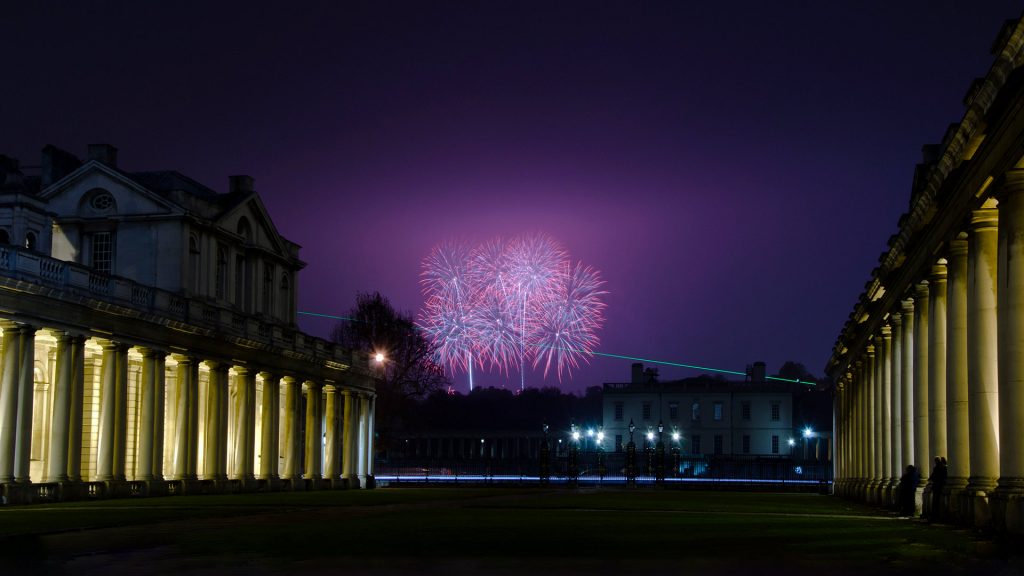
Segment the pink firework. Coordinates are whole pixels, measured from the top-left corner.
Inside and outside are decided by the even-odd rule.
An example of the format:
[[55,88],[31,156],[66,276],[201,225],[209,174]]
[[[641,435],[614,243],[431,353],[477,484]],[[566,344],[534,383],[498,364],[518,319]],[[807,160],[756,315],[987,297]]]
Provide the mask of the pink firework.
[[511,366],[519,366],[523,388],[527,361],[537,370],[542,364],[544,377],[553,371],[560,379],[590,357],[599,340],[596,334],[603,323],[603,284],[597,271],[580,263],[573,266],[565,250],[551,237],[541,234],[520,236],[507,243],[497,238],[471,250],[464,244],[447,242],[436,247],[424,261],[421,279],[426,301],[419,318],[420,326],[435,345],[440,362],[451,370],[468,372],[471,390],[474,365],[509,374]]
[[601,289],[604,284],[596,270],[578,263],[570,271],[569,264],[549,298],[537,304],[536,320],[531,325],[532,330],[527,336],[529,345],[533,352],[533,368],[543,364],[545,378],[553,365],[561,382],[563,369],[568,372],[570,368],[578,368],[580,359],[588,359],[599,340],[595,332],[603,325],[603,310],[605,306],[600,297],[607,293]]

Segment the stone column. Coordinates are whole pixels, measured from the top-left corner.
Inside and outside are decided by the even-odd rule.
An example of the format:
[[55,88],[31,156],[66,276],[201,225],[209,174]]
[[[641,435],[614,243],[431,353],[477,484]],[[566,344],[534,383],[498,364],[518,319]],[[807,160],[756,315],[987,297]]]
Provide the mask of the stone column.
[[959,520],[967,520],[964,510],[963,495],[969,477],[969,437],[967,372],[968,368],[967,345],[967,247],[966,234],[962,234],[949,243],[947,300],[946,377],[946,419],[948,476],[943,497],[950,517]]
[[31,450],[34,390],[34,343],[36,328],[22,324],[20,331],[20,361],[18,401],[17,412],[17,439],[15,449],[15,460],[14,465],[15,481],[21,483],[30,483],[30,464]]
[[138,349],[142,355],[142,370],[139,391],[138,423],[137,427],[138,451],[136,455],[134,476],[135,480],[148,482],[153,480],[153,471],[154,449],[156,376],[157,364],[156,359],[157,353],[152,348],[143,348]]
[[194,385],[198,377],[198,363],[194,358],[184,355],[174,355],[177,365],[173,400],[175,404],[174,413],[175,417],[173,435],[173,441],[172,468],[170,476],[171,480],[196,480],[195,467],[189,468],[190,456],[193,463],[197,445],[195,441],[196,437],[192,430],[194,429],[192,415],[196,398],[194,394]]
[[1007,172],[1002,187],[998,192],[999,222],[998,231],[999,251],[997,264],[998,366],[999,454],[1000,474],[992,501],[992,512],[996,527],[1017,535],[1024,533],[1024,442],[1020,442],[1024,435],[1024,266],[1020,265],[1024,258],[1024,170],[1014,169]]
[[294,481],[299,478],[299,436],[300,430],[298,418],[298,411],[300,407],[299,396],[301,392],[299,383],[291,376],[284,376],[281,381],[281,386],[285,404],[282,412],[283,418],[282,426],[284,453],[283,469],[281,471],[281,479],[293,480],[293,490],[295,487]]
[[279,392],[279,376],[266,372],[261,372],[260,375],[263,379],[260,420],[261,424],[260,453],[260,469],[258,479],[271,481],[278,479],[278,472],[276,452],[276,447],[279,441],[279,432],[277,428],[277,399]]
[[890,425],[891,429],[890,440],[890,468],[891,472],[890,485],[890,492],[895,500],[896,489],[905,466],[903,462],[903,444],[902,413],[903,395],[901,375],[902,371],[902,314],[898,312],[891,315],[892,328],[890,344]]
[[854,497],[858,499],[862,499],[866,478],[866,469],[864,464],[865,450],[865,442],[863,417],[865,410],[865,399],[866,401],[863,354],[854,364],[853,411],[853,434],[851,440],[853,447],[852,453],[854,457],[855,481],[852,492]]
[[988,200],[982,210],[973,211],[968,241],[967,327],[968,334],[967,341],[970,476],[966,490],[969,495],[970,516],[976,526],[986,526],[992,521],[988,498],[995,487],[999,472],[999,442],[997,300],[998,211],[994,209],[994,200]]
[[374,477],[374,423],[377,419],[377,397],[371,396],[368,403],[367,412],[367,488],[374,488],[376,484]]
[[946,349],[947,324],[946,320],[947,282],[946,259],[941,259],[932,267],[929,279],[929,338],[928,351],[929,357],[928,370],[929,454],[927,466],[931,466],[935,458],[946,456],[947,447],[946,438]]
[[927,282],[921,282],[915,286],[914,367],[914,445],[915,463],[920,474],[920,480],[918,492],[918,501],[922,500],[922,495],[931,467],[929,459],[929,388],[928,384],[929,350],[929,294]]
[[119,344],[105,340],[102,344],[103,352],[99,405],[98,442],[96,480],[105,482],[114,481],[114,474],[115,435],[117,415],[116,406],[116,397]]
[[872,503],[876,501],[874,497],[878,485],[879,475],[876,465],[876,455],[880,454],[879,448],[876,444],[876,415],[878,411],[876,403],[877,398],[875,386],[876,380],[876,351],[873,344],[869,344],[866,348],[866,356],[864,373],[865,377],[865,392],[866,398],[864,419],[865,433],[865,465],[867,482],[865,492],[863,496],[864,500]]
[[45,482],[68,482],[68,450],[73,370],[72,336],[64,332],[54,334],[57,340],[56,357],[56,370],[53,387],[49,449]]
[[235,409],[236,418],[235,423],[236,428],[233,435],[234,445],[233,454],[234,458],[233,469],[235,478],[245,482],[254,480],[253,470],[254,456],[250,449],[254,442],[255,430],[254,404],[255,384],[255,371],[245,367],[236,367],[236,386]]
[[164,480],[165,418],[166,359],[167,353],[160,351],[156,357],[156,375],[154,385],[154,410],[155,414],[154,431],[154,447],[153,474],[154,480],[160,481]]
[[[84,405],[85,349],[85,336],[77,336],[73,338],[71,346],[72,366],[71,407],[69,421],[68,477],[71,482],[82,482],[81,470],[82,466],[82,433]],[[24,357],[25,352],[24,347],[22,351]],[[32,367],[31,363],[27,366]]]
[[3,330],[2,342],[3,368],[0,378],[0,483],[15,482],[15,456],[17,441],[18,390],[20,385],[21,335],[19,326],[12,322],[4,322],[2,326]]
[[128,354],[129,346],[122,344],[118,344],[115,354],[114,409],[113,450],[113,481],[122,482],[126,480],[127,432],[128,369]]
[[343,390],[344,402],[343,427],[343,453],[342,457],[343,477],[348,488],[358,488],[358,478],[356,473],[355,458],[357,451],[354,440],[357,436],[355,425],[358,397],[350,390]]
[[221,481],[226,479],[226,451],[225,418],[223,414],[229,368],[227,364],[206,360],[209,367],[209,379],[206,397],[206,413],[203,420],[204,448],[204,464],[201,479]]
[[337,388],[333,385],[325,385],[324,389],[326,396],[326,404],[324,412],[325,428],[325,450],[324,477],[335,486],[340,478],[340,471],[338,467],[340,436],[337,400]]
[[890,489],[893,475],[891,466],[892,450],[891,401],[892,390],[891,373],[891,328],[888,324],[881,327],[881,337],[876,339],[876,345],[879,349],[878,356],[879,367],[880,417],[881,446],[879,467],[881,471],[880,486],[880,498],[882,503],[887,506],[892,502]]
[[917,466],[915,458],[915,391],[914,364],[915,348],[914,344],[915,322],[915,308],[913,299],[909,298],[901,301],[901,360],[900,364],[901,402],[901,412],[902,430],[901,445],[902,459],[901,472],[909,465]]
[[306,382],[307,391],[306,414],[305,471],[303,478],[313,480],[318,480],[322,478],[320,457],[323,449],[323,440],[321,430],[320,406],[321,396],[321,385],[311,381]]

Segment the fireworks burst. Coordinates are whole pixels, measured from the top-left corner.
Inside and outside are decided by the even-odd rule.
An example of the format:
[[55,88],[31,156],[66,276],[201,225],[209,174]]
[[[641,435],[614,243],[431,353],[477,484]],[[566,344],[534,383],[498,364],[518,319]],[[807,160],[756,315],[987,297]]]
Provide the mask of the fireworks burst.
[[511,366],[518,366],[521,376],[521,388],[525,388],[525,373],[527,361],[535,370],[543,366],[544,377],[554,371],[559,380],[589,358],[599,342],[596,333],[603,324],[603,282],[596,270],[580,263],[573,265],[564,249],[552,237],[539,234],[518,237],[508,242],[494,239],[471,250],[464,244],[447,242],[436,247],[424,261],[421,279],[426,301],[418,323],[437,348],[438,360],[451,370],[467,372],[471,391],[473,368],[492,369],[509,374]]

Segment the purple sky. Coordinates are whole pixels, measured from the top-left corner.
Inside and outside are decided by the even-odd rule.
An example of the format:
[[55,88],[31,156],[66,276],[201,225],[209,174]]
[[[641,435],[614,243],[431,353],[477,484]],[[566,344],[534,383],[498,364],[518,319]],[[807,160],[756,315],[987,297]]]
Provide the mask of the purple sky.
[[[801,362],[820,376],[837,335],[909,200],[911,177],[923,144],[939,142],[948,124],[961,120],[966,89],[992,64],[989,49],[1004,20],[1020,16],[1019,1],[901,2],[663,2],[503,3],[334,3],[239,3],[236,9],[179,1],[156,9],[137,2],[5,3],[3,120],[0,151],[32,166],[47,142],[84,156],[87,143],[108,142],[120,148],[119,164],[126,170],[175,169],[224,192],[229,174],[251,174],[281,234],[300,244],[307,267],[300,276],[300,310],[344,315],[358,291],[379,290],[401,309],[420,308],[419,266],[431,247],[447,237],[474,240],[541,230],[560,240],[573,257],[600,270],[610,291],[600,351],[736,370],[763,359],[772,373],[787,359]],[[567,390],[629,378],[629,361],[598,358],[561,385]],[[326,337],[331,322],[302,320],[304,330]],[[683,377],[695,372],[661,367],[662,376]],[[541,385],[540,374],[529,374],[527,385]]]

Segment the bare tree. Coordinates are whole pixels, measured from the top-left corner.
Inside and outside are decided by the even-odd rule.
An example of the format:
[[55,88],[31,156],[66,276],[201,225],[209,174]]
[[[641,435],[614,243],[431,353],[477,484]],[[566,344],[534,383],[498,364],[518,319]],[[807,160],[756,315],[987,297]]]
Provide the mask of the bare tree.
[[[432,392],[444,388],[449,382],[442,369],[435,361],[434,347],[417,328],[410,314],[397,312],[387,299],[378,292],[357,294],[355,307],[349,312],[349,320],[338,322],[332,333],[332,340],[352,349],[366,352],[371,355],[371,369],[378,370],[381,377],[376,392],[377,426],[381,434],[381,444],[386,446],[388,431],[402,427],[406,416],[418,400],[423,399]],[[372,358],[379,353],[384,360],[378,365]]]

